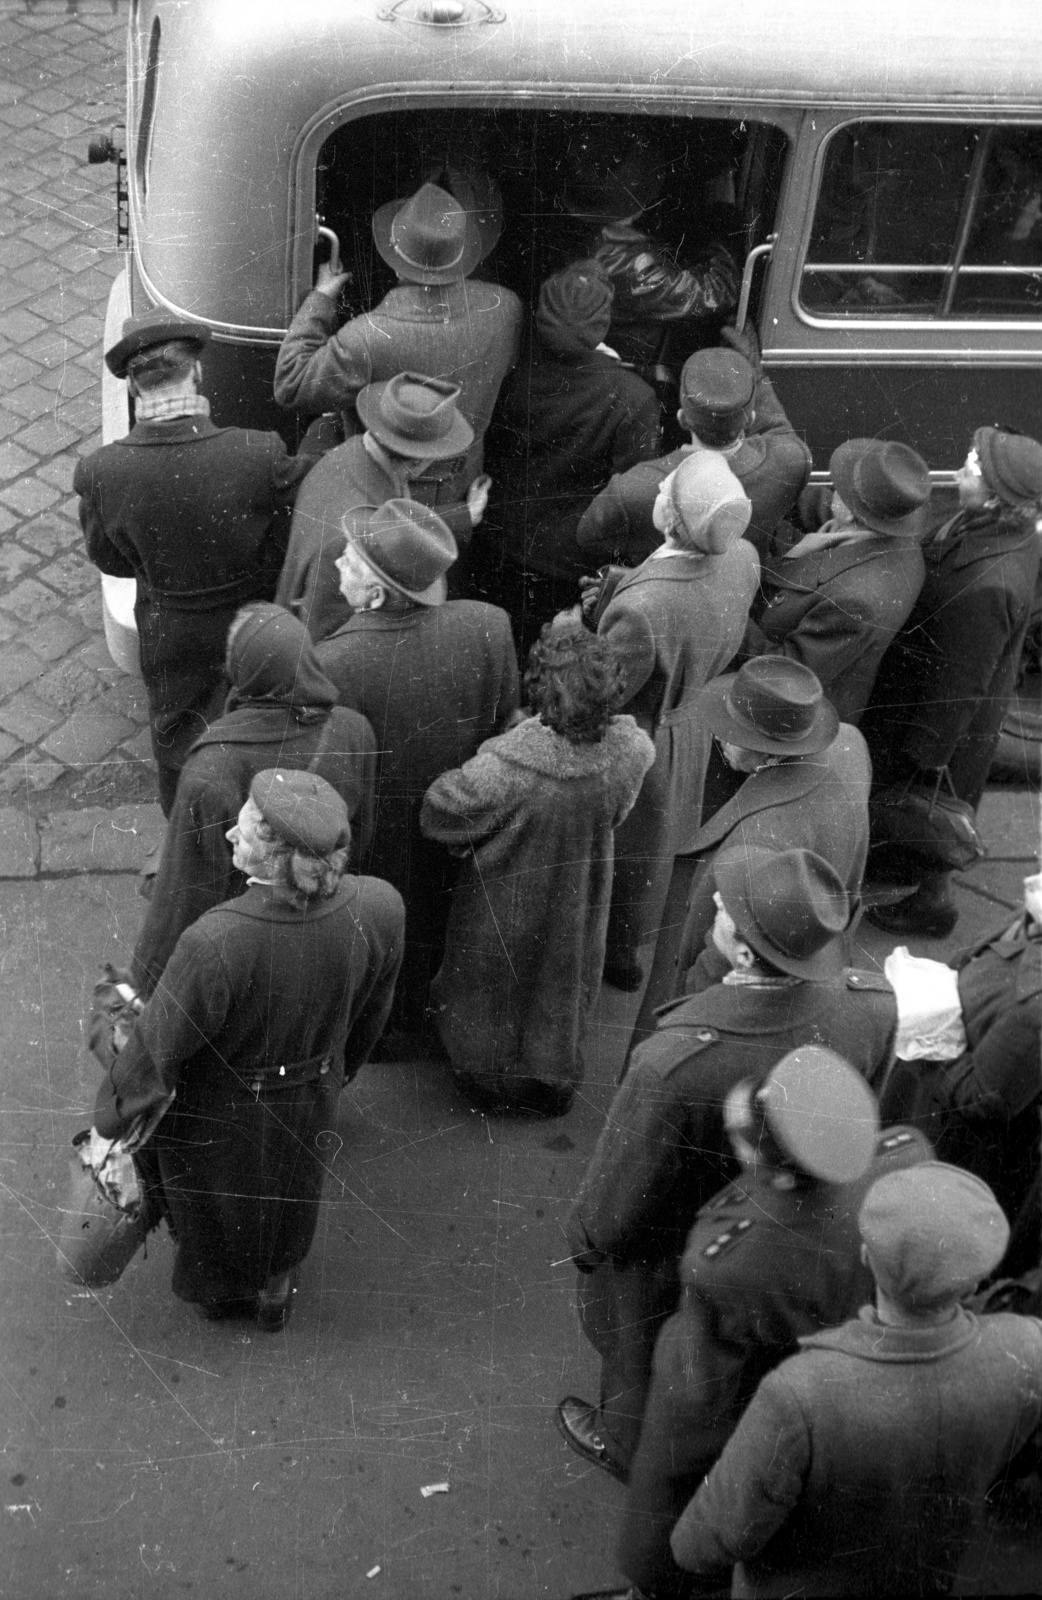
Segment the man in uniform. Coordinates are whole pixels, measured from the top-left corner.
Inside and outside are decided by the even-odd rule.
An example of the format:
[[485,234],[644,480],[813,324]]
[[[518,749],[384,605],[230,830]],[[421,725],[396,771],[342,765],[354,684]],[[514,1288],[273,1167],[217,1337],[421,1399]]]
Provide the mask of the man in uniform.
[[668,1542],[675,1522],[724,1447],[762,1376],[795,1350],[799,1338],[843,1321],[873,1296],[871,1274],[861,1259],[857,1217],[866,1192],[883,1173],[930,1159],[927,1140],[914,1129],[892,1129],[879,1136],[876,1100],[860,1075],[830,1050],[808,1045],[785,1056],[759,1084],[749,1080],[733,1088],[726,1103],[727,1127],[744,1175],[703,1208],[691,1232],[681,1264],[682,1304],[660,1333],[640,1442],[631,1470],[619,1551],[621,1567],[636,1588],[616,1590],[619,1600],[684,1600],[699,1590],[673,1559]]
[[599,1407],[568,1396],[558,1407],[558,1426],[577,1452],[623,1478],[636,1447],[654,1347],[661,1322],[677,1308],[678,1263],[699,1208],[740,1172],[724,1126],[724,1101],[735,1083],[761,1077],[783,1054],[803,1044],[827,1045],[848,1060],[871,1084],[879,1083],[889,1063],[895,1019],[892,994],[874,989],[871,975],[843,971],[843,935],[851,921],[851,901],[842,882],[825,860],[807,850],[771,851],[755,848],[725,851],[717,862],[717,916],[712,937],[730,967],[722,983],[673,1005],[633,1056],[570,1215],[567,1234],[580,1272],[579,1309],[584,1330],[603,1358]]

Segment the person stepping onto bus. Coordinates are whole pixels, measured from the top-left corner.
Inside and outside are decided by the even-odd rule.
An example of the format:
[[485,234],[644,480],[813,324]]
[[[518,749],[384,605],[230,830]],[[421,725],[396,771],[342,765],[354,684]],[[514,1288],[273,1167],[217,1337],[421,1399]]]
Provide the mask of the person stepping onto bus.
[[685,363],[681,373],[678,424],[690,434],[690,442],[660,458],[640,463],[612,479],[585,510],[576,531],[576,543],[592,566],[609,560],[637,566],[657,545],[660,537],[652,522],[652,510],[661,483],[688,454],[701,450],[720,453],[741,484],[753,508],[746,537],[763,557],[774,529],[791,511],[808,480],[812,454],[790,424],[770,382],[762,373],[757,338],[750,327],[742,335],[729,326],[720,331],[721,344],[695,352]]
[[[982,798],[1003,721],[1014,690],[1021,649],[1032,611],[1041,555],[1037,529],[1042,502],[1042,443],[994,426],[976,430],[969,453],[957,476],[960,506],[956,515],[942,523],[924,544],[926,578],[914,608],[883,659],[863,726],[873,760],[875,789],[942,784],[976,811]],[[953,931],[958,915],[947,866],[930,855],[926,839],[923,851],[878,840],[870,855],[869,875],[882,881],[918,885],[914,894],[894,904],[872,907],[869,920],[892,934],[940,938]]]
[[162,310],[126,319],[120,338],[104,355],[115,378],[126,379],[136,418],[130,433],[78,461],[73,479],[88,556],[103,573],[137,580],[135,611],[161,808],[169,816],[180,770],[193,742],[222,711],[228,687],[224,672],[226,636],[237,609],[249,601],[271,599],[288,536],[290,507],[313,459],[289,456],[278,433],[216,427],[210,419],[208,400],[200,393],[202,353],[211,336],[208,328]]
[[342,593],[337,565],[343,550],[342,519],[347,512],[360,506],[376,507],[392,499],[408,499],[434,509],[460,545],[468,542],[472,528],[480,521],[488,495],[480,482],[467,485],[458,473],[458,465],[473,441],[473,429],[458,410],[459,385],[404,371],[389,380],[365,386],[355,402],[365,430],[320,457],[295,505],[288,547],[276,591],[277,602],[296,613],[315,641],[328,637],[348,620],[351,610]]
[[931,480],[926,462],[908,446],[898,442],[853,438],[835,449],[828,465],[832,482],[831,515],[818,530],[800,536],[793,530],[780,530],[763,565],[760,600],[755,603],[744,646],[745,657],[780,655],[811,668],[843,722],[857,726],[866,707],[884,654],[914,606],[926,575],[921,543],[925,530]]
[[482,442],[503,380],[517,359],[522,318],[521,302],[511,290],[470,277],[495,238],[480,216],[471,216],[452,195],[434,183],[425,183],[412,197],[382,205],[372,217],[372,231],[377,251],[400,280],[378,305],[338,327],[337,298],[349,275],[320,264],[315,286],[295,315],[278,354],[274,384],[275,401],[288,408],[315,414],[335,409],[345,411],[345,431],[354,432],[354,401],[365,387],[408,371],[460,385],[459,408],[474,434],[458,465],[456,501],[466,498],[466,489],[482,471]]

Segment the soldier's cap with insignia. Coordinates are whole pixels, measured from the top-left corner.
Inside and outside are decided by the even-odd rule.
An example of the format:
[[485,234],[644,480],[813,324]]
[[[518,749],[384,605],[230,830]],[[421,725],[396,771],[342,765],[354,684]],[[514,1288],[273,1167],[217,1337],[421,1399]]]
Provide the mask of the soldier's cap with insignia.
[[[855,1181],[867,1172],[875,1155],[880,1117],[875,1096],[859,1073],[833,1050],[808,1044],[788,1053],[774,1066],[751,1096],[752,1111],[769,1143],[774,1142],[782,1164],[822,1182],[841,1184]],[[772,1159],[769,1150],[764,1151],[765,1159]]]
[[1006,1251],[1010,1234],[1009,1223],[988,1185],[963,1169],[939,1161],[928,1161],[881,1176],[869,1189],[859,1213],[858,1225],[878,1287],[891,1299],[907,1309],[926,1311],[955,1301],[969,1293],[998,1265]]
[[849,894],[835,870],[822,856],[804,848],[776,851],[754,846],[723,850],[714,861],[714,874],[718,893],[741,938],[757,954],[786,973],[803,978],[823,979],[840,974],[845,956],[839,938],[849,927],[853,913]]

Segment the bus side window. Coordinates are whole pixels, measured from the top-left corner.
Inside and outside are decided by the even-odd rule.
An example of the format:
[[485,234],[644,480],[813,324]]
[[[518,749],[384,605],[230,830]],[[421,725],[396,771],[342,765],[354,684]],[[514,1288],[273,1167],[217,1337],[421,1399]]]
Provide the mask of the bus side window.
[[980,187],[953,302],[953,315],[965,317],[1011,316],[1042,317],[1042,128],[1009,126],[990,129],[987,157],[982,167]]

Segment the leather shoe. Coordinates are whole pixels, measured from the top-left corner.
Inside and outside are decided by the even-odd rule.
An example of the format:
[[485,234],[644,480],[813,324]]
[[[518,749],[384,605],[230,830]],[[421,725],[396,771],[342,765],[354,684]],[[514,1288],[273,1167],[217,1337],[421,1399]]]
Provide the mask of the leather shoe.
[[577,1397],[567,1396],[556,1407],[555,1417],[559,1431],[574,1451],[588,1461],[606,1471],[618,1481],[624,1484],[628,1482],[628,1469],[612,1452],[601,1431],[599,1409]]
[[644,979],[644,972],[640,963],[634,956],[626,960],[618,961],[606,960],[602,972],[603,981],[611,986],[628,993],[635,992],[639,989]]
[[888,933],[933,938],[944,938],[953,931],[958,920],[959,912],[952,896],[947,873],[937,882],[921,884],[913,894],[892,904],[879,904],[869,907],[865,913],[866,920]]

